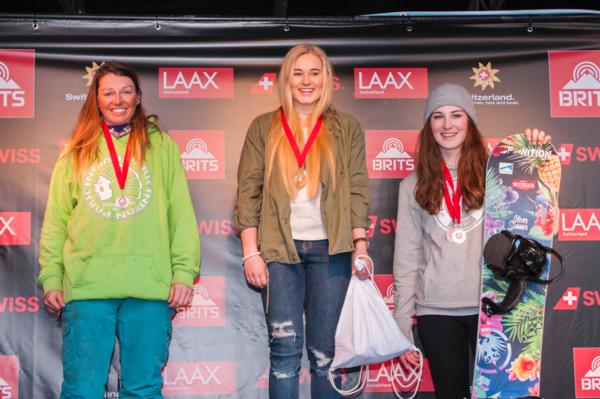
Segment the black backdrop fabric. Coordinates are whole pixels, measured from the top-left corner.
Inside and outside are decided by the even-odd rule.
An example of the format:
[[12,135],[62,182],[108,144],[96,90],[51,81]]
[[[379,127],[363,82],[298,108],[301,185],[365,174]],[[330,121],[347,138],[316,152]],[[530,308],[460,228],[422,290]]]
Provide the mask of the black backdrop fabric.
[[[554,246],[566,257],[567,271],[563,280],[549,288],[541,368],[541,395],[546,398],[600,398],[600,283],[596,266],[600,233],[600,197],[598,163],[600,159],[600,18],[596,16],[502,16],[297,19],[107,18],[75,18],[6,16],[0,18],[0,398],[56,398],[61,382],[61,325],[43,309],[42,292],[36,284],[39,236],[52,168],[73,127],[85,97],[93,65],[109,60],[126,63],[140,73],[145,109],[160,116],[161,122],[180,146],[199,223],[202,246],[202,269],[191,308],[176,317],[169,362],[164,371],[165,397],[215,397],[267,398],[268,345],[259,294],[246,286],[242,273],[240,243],[231,226],[238,157],[251,118],[279,106],[273,83],[284,54],[293,45],[307,41],[323,47],[333,62],[336,78],[334,101],[336,108],[356,116],[365,130],[373,227],[370,252],[376,263],[377,282],[393,309],[392,260],[396,221],[398,182],[414,170],[415,145],[425,99],[432,88],[448,80],[468,87],[476,104],[480,129],[492,145],[500,138],[536,126],[551,133],[563,163],[560,230]],[[394,397],[390,387],[391,364],[371,368],[363,398]],[[118,355],[111,365],[105,398],[118,397]],[[307,366],[305,362],[300,375],[302,397],[309,398]],[[431,378],[425,376],[419,398],[433,398]],[[392,147],[405,154],[400,158],[387,151]]]

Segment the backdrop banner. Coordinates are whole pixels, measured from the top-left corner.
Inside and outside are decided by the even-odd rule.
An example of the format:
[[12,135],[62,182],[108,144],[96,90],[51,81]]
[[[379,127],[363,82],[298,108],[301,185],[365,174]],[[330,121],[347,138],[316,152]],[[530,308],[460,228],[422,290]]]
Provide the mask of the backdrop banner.
[[[164,371],[164,395],[169,398],[268,398],[268,342],[260,295],[246,284],[242,271],[240,241],[233,230],[232,218],[238,160],[247,128],[254,117],[277,107],[276,72],[288,48],[304,41],[324,47],[335,67],[334,107],[357,117],[365,131],[371,205],[370,253],[376,264],[376,281],[393,311],[392,258],[396,225],[398,183],[415,170],[415,148],[425,100],[433,87],[448,81],[467,86],[477,107],[479,127],[492,147],[501,138],[533,126],[551,133],[563,166],[558,236],[554,246],[566,259],[567,270],[563,279],[549,287],[541,364],[499,366],[497,372],[513,372],[516,378],[539,378],[531,393],[548,398],[600,398],[600,280],[597,268],[600,234],[600,18],[596,16],[505,16],[294,19],[247,19],[0,16],[0,399],[58,398],[61,379],[62,325],[43,308],[43,294],[37,283],[40,232],[52,169],[73,128],[96,68],[104,61],[118,61],[132,66],[140,75],[145,109],[160,116],[161,125],[178,142],[197,214],[202,245],[202,269],[191,307],[175,316],[169,361]],[[371,367],[363,398],[393,398],[390,363]],[[105,398],[118,398],[119,359],[113,356]],[[419,398],[433,399],[433,386],[427,365]],[[509,222],[514,229],[526,231],[535,226],[535,218],[524,216]],[[308,398],[310,374],[305,361],[300,376],[302,398]],[[535,199],[531,184],[516,182],[513,189]],[[521,331],[527,331],[529,319],[526,315],[516,321]],[[415,377],[400,371],[405,383]],[[507,353],[497,352],[499,365]]]

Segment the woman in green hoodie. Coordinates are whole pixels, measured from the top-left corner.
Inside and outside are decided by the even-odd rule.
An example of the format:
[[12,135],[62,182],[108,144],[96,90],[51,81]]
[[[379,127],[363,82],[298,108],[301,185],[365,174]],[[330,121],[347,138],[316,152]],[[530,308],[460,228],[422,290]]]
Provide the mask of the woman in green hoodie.
[[63,317],[63,380],[61,398],[103,398],[116,335],[119,339],[121,367],[121,397],[161,398],[161,370],[167,360],[173,310],[190,303],[193,295],[192,284],[199,271],[199,242],[194,211],[176,143],[159,129],[154,118],[147,117],[141,104],[141,91],[136,74],[125,66],[105,62],[96,72],[69,143],[57,163],[52,174],[40,242],[40,282],[44,290],[47,309]]

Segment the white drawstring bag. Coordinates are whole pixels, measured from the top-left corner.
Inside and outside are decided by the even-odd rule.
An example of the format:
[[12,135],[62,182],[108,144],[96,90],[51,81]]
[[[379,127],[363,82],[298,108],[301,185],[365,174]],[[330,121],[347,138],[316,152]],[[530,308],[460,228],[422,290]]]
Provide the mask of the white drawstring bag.
[[[366,383],[369,364],[381,363],[399,356],[408,350],[418,350],[402,333],[396,323],[372,277],[361,281],[354,274],[351,279],[337,326],[335,337],[335,356],[330,367],[329,378],[330,382],[336,391],[344,396],[353,395],[361,391]],[[333,371],[342,368],[349,368],[363,366],[356,386],[347,391],[342,391],[335,384]]]

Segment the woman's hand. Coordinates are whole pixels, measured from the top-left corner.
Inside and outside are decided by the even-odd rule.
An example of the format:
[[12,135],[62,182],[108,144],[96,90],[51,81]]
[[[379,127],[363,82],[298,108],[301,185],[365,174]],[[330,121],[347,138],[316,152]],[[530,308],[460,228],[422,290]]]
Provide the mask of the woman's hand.
[[168,300],[169,307],[176,309],[190,304],[193,298],[193,290],[192,288],[180,283],[173,283],[171,286],[170,292]]
[[546,134],[543,130],[538,130],[537,128],[531,129],[529,129],[529,128],[525,130],[525,134],[527,138],[533,145],[544,144],[545,144],[551,141],[551,136]]
[[[352,269],[354,273],[360,280],[364,280],[368,278],[373,269],[373,265],[368,255],[368,246],[367,241],[362,240],[354,242],[355,247],[354,251],[352,255]],[[366,263],[366,267],[360,270],[356,270],[355,263],[357,258]]]
[[403,353],[400,357],[400,362],[405,369],[416,368],[418,368],[420,364],[420,357],[419,352],[418,352],[414,350],[410,350]]
[[62,291],[54,290],[55,291],[50,291],[45,294],[44,299],[44,303],[48,310],[53,314],[57,313],[59,314],[65,306],[64,296]]
[[265,262],[260,255],[256,255],[249,258],[244,262],[243,266],[246,279],[249,284],[257,288],[263,288],[267,286],[269,278],[268,271],[267,267]]

